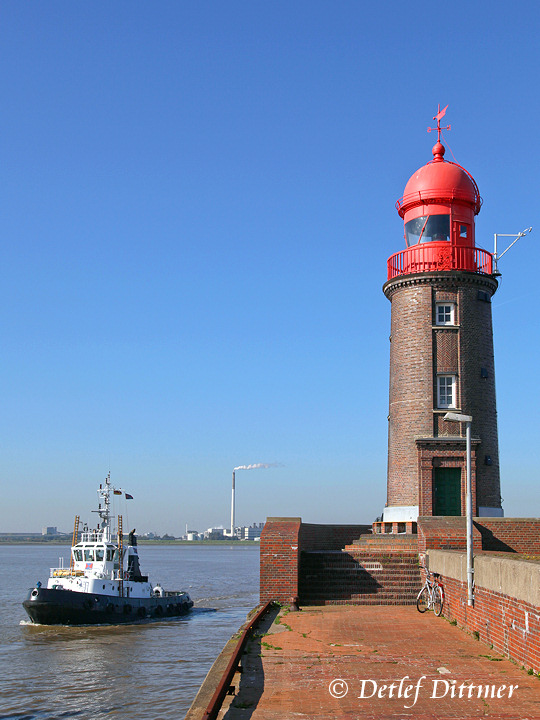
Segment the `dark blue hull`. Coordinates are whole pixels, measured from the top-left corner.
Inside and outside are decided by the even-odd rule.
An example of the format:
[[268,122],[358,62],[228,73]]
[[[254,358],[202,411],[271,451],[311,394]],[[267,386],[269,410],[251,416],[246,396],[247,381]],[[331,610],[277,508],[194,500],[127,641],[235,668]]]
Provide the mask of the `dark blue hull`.
[[184,615],[194,604],[186,593],[172,594],[163,597],[141,598],[89,594],[60,589],[35,588],[30,590],[26,599],[22,604],[33,623],[49,625],[73,625],[130,623],[148,618],[162,619]]

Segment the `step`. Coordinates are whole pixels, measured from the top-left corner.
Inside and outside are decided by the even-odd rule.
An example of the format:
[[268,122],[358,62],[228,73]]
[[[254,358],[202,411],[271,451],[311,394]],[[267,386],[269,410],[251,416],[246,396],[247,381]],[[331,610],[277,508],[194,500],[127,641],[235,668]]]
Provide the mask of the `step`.
[[369,545],[357,545],[349,546],[343,551],[332,551],[302,552],[300,562],[299,587],[300,602],[307,605],[350,604],[406,605],[415,603],[417,594],[422,584],[418,562],[418,551],[404,540],[399,549],[390,549],[387,543],[377,542]]

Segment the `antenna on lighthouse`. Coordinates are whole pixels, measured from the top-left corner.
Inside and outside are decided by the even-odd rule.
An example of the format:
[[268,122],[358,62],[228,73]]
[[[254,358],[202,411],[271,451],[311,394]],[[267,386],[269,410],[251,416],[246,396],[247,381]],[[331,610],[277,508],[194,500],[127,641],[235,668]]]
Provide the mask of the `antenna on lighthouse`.
[[[517,234],[504,234],[498,233],[494,234],[494,250],[493,254],[494,266],[494,274],[499,275],[498,266],[498,261],[520,238],[524,236],[528,233],[532,232],[532,226],[531,226]],[[513,242],[500,254],[498,252],[498,237],[505,237],[514,238]]]

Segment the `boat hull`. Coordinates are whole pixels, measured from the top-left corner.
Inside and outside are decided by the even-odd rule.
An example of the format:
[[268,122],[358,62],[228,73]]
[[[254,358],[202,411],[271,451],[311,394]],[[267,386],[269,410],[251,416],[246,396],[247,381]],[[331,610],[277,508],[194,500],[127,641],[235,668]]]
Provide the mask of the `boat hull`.
[[48,625],[76,625],[133,623],[147,618],[162,619],[185,615],[194,604],[187,593],[167,594],[163,597],[140,598],[93,594],[61,589],[41,588],[31,588],[26,599],[22,604],[33,623]]

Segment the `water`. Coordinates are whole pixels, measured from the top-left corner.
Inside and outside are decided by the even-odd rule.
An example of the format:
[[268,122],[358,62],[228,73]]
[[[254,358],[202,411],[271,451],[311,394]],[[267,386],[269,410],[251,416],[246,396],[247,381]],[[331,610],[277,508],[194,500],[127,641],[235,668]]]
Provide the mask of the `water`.
[[255,547],[189,546],[141,546],[139,550],[142,571],[166,589],[188,590],[196,605],[189,615],[176,619],[144,622],[136,625],[71,627],[30,625],[21,603],[39,578],[45,586],[50,567],[57,567],[59,556],[68,557],[69,547],[34,545],[0,547],[0,720],[54,720],[73,717],[82,720],[113,718],[117,720],[174,720],[183,718],[212,663],[230,637],[245,620],[247,613],[258,604],[259,548]]

